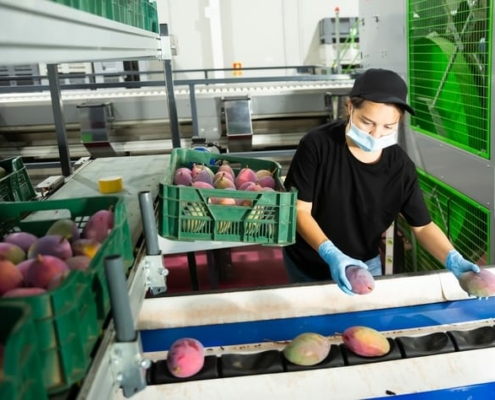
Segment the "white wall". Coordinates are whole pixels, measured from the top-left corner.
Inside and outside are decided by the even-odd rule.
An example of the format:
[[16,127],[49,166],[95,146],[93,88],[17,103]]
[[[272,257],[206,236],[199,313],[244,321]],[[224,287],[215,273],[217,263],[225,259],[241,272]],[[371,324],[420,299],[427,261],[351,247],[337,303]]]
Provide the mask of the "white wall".
[[[174,57],[174,69],[216,68],[231,67],[233,62],[240,62],[245,67],[315,64],[319,62],[318,35],[318,22],[325,17],[335,17],[335,6],[340,8],[340,17],[359,17],[359,0],[172,0],[157,0],[160,22],[168,23],[170,33],[176,35],[178,40],[178,55]],[[281,71],[277,71],[274,75],[282,75]],[[189,77],[199,77],[199,75],[189,75]],[[216,19],[219,23],[210,23]],[[250,76],[245,71],[243,76]]]

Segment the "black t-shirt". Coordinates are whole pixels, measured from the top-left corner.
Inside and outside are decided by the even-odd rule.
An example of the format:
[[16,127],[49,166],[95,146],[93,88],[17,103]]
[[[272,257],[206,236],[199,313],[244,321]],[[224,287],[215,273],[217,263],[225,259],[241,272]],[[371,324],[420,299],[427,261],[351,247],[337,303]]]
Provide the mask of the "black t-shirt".
[[[339,121],[318,127],[307,133],[301,140],[291,163],[285,182],[286,188],[297,187],[299,200],[312,203],[312,215],[328,238],[345,254],[353,258],[365,261],[377,256],[381,237],[400,212],[411,226],[423,226],[432,222],[418,182],[415,165],[405,152],[397,144],[384,149],[378,163],[367,164],[360,161],[352,155],[346,144],[345,137],[345,122]],[[300,235],[296,233],[296,243],[286,247],[287,253],[299,269],[315,279],[330,279],[329,268],[317,252],[310,247]]]

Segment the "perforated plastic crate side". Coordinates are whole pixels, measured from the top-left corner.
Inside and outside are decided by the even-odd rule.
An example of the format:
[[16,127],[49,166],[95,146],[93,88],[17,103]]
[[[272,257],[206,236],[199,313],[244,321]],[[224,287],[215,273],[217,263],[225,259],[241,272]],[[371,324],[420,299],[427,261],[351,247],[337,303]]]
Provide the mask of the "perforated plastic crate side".
[[12,301],[7,304],[0,304],[0,313],[2,320],[0,327],[0,343],[3,347],[2,366],[2,376],[0,380],[0,400],[44,400],[48,398],[41,373],[42,369],[41,365],[40,354],[37,348],[36,334],[31,316],[31,308],[21,301]]
[[4,178],[0,179],[0,202],[15,201],[24,201],[31,200],[36,198],[36,193],[26,168],[24,165],[21,157],[14,157],[0,160],[0,166],[8,173]]

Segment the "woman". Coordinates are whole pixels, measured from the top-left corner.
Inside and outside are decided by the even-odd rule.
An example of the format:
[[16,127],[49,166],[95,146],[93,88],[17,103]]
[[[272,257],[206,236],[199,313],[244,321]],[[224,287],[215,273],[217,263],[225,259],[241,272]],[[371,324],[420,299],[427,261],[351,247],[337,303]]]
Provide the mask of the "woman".
[[314,129],[302,138],[290,166],[285,183],[287,187],[294,187],[298,189],[297,212],[297,232],[295,244],[284,247],[284,261],[291,282],[309,282],[332,278],[345,293],[352,295],[351,286],[345,274],[346,266],[355,265],[368,269],[374,276],[382,274],[379,252],[379,245],[382,233],[391,225],[399,213],[406,219],[420,244],[458,278],[463,273],[469,271],[480,272],[479,267],[463,258],[455,249],[444,233],[431,219],[419,186],[414,163],[397,144],[398,127],[405,111],[414,114],[414,110],[407,104],[407,86],[403,79],[393,71],[382,69],[369,69],[357,77],[347,102],[347,120],[333,122]]

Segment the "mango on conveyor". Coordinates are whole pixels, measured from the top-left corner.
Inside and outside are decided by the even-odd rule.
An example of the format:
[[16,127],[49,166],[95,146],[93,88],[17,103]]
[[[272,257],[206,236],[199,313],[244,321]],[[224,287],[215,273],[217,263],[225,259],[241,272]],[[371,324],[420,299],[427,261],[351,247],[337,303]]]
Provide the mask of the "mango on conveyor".
[[342,337],[345,346],[350,350],[356,354],[365,357],[377,357],[385,355],[390,351],[390,343],[384,335],[377,331],[371,328],[362,326],[353,326],[345,330]]
[[283,349],[283,354],[286,359],[294,364],[304,366],[310,366],[318,364],[324,360],[329,354],[331,345],[327,338],[317,333],[302,333],[295,338]]
[[188,378],[198,373],[203,368],[205,355],[204,348],[201,342],[193,338],[183,338],[175,341],[170,348],[167,357],[167,365],[170,372],[173,376],[180,378]]

